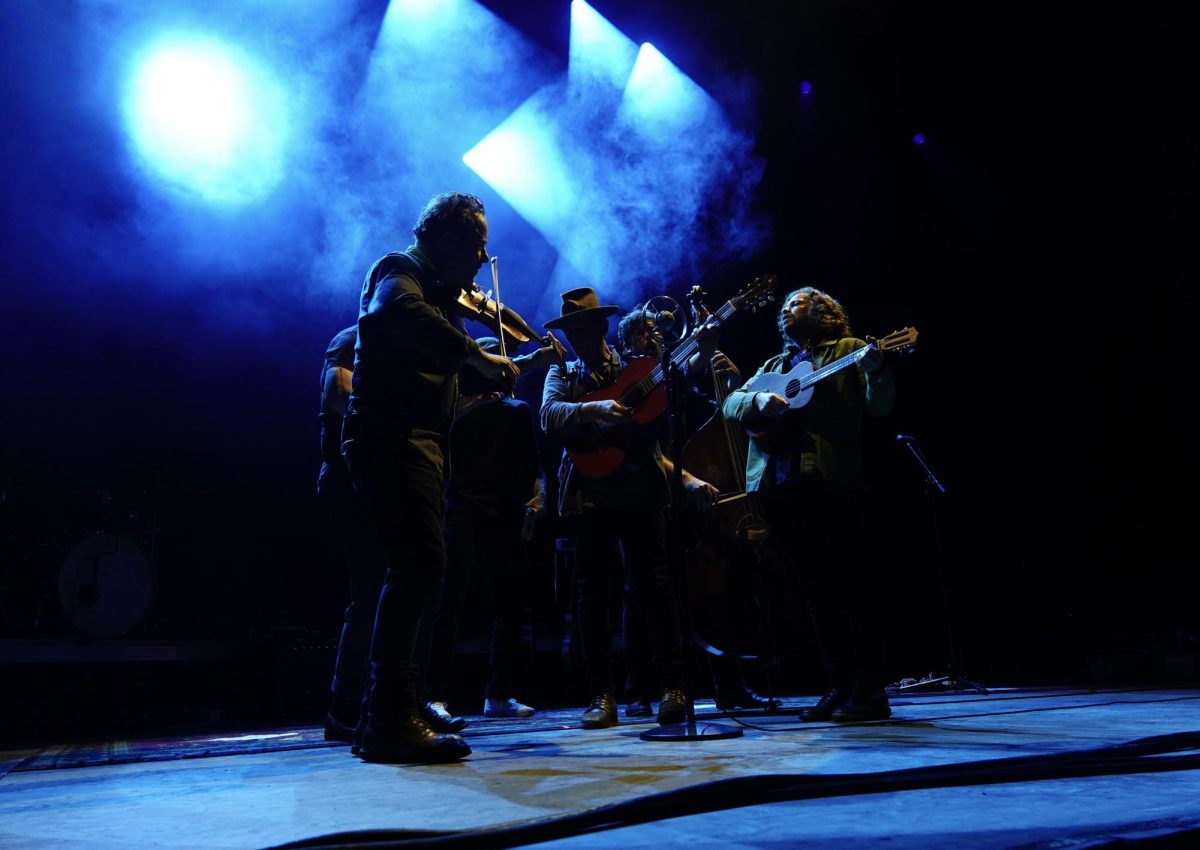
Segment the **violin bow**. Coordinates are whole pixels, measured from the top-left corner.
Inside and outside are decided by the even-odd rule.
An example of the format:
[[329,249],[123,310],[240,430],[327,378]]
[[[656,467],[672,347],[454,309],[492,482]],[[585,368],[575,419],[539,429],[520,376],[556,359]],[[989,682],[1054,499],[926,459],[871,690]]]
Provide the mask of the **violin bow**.
[[[490,256],[489,261],[493,284],[494,299],[496,306],[496,315],[499,345],[499,355],[508,358],[503,319],[503,307],[498,276],[498,256]],[[511,381],[507,392],[511,397],[515,397],[515,387]]]

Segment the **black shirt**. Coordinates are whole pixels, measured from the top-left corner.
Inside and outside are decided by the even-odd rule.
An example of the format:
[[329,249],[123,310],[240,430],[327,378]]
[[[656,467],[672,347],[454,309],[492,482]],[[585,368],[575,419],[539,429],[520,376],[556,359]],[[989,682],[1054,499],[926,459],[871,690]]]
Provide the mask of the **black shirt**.
[[519,512],[534,494],[534,483],[540,472],[532,413],[528,405],[521,400],[505,397],[481,403],[464,413],[454,424],[451,445],[451,476],[447,496],[447,508],[472,510],[488,516],[497,517]]

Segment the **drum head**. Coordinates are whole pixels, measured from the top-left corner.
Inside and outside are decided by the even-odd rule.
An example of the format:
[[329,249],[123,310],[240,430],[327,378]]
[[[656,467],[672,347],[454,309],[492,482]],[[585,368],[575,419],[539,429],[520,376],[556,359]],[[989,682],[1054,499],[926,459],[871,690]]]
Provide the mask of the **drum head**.
[[64,614],[71,623],[86,633],[96,636],[109,637],[125,634],[141,623],[150,608],[153,591],[153,578],[150,564],[137,545],[126,538],[111,534],[100,534],[86,538],[75,545],[64,560],[58,576],[58,595]]

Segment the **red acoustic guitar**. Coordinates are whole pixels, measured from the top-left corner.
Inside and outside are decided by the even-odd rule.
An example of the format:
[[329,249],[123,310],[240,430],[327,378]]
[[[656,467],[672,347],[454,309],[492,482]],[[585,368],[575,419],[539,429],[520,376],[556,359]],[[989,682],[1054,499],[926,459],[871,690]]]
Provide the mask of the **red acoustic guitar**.
[[[587,478],[597,479],[607,477],[618,469],[631,449],[650,438],[640,428],[630,424],[596,422],[583,433],[566,441],[566,450],[577,470]],[[662,364],[653,357],[633,359],[620,373],[612,385],[585,395],[580,402],[616,400],[633,411],[632,418],[637,425],[646,425],[661,416],[667,405]],[[769,274],[756,279],[712,314],[722,322],[740,310],[754,310],[772,297],[776,284],[776,276]],[[683,340],[672,353],[671,362],[680,370],[699,349],[694,335]]]

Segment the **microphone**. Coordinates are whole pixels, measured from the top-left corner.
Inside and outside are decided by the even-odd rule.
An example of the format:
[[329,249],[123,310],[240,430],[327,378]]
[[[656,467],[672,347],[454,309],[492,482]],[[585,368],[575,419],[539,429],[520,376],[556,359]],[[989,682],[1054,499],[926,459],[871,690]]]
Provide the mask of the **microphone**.
[[663,331],[668,331],[673,330],[675,323],[675,317],[672,312],[664,310],[656,313],[651,318],[656,328]]
[[901,434],[897,434],[896,437],[897,442],[906,443],[916,443],[916,438],[908,435]]

